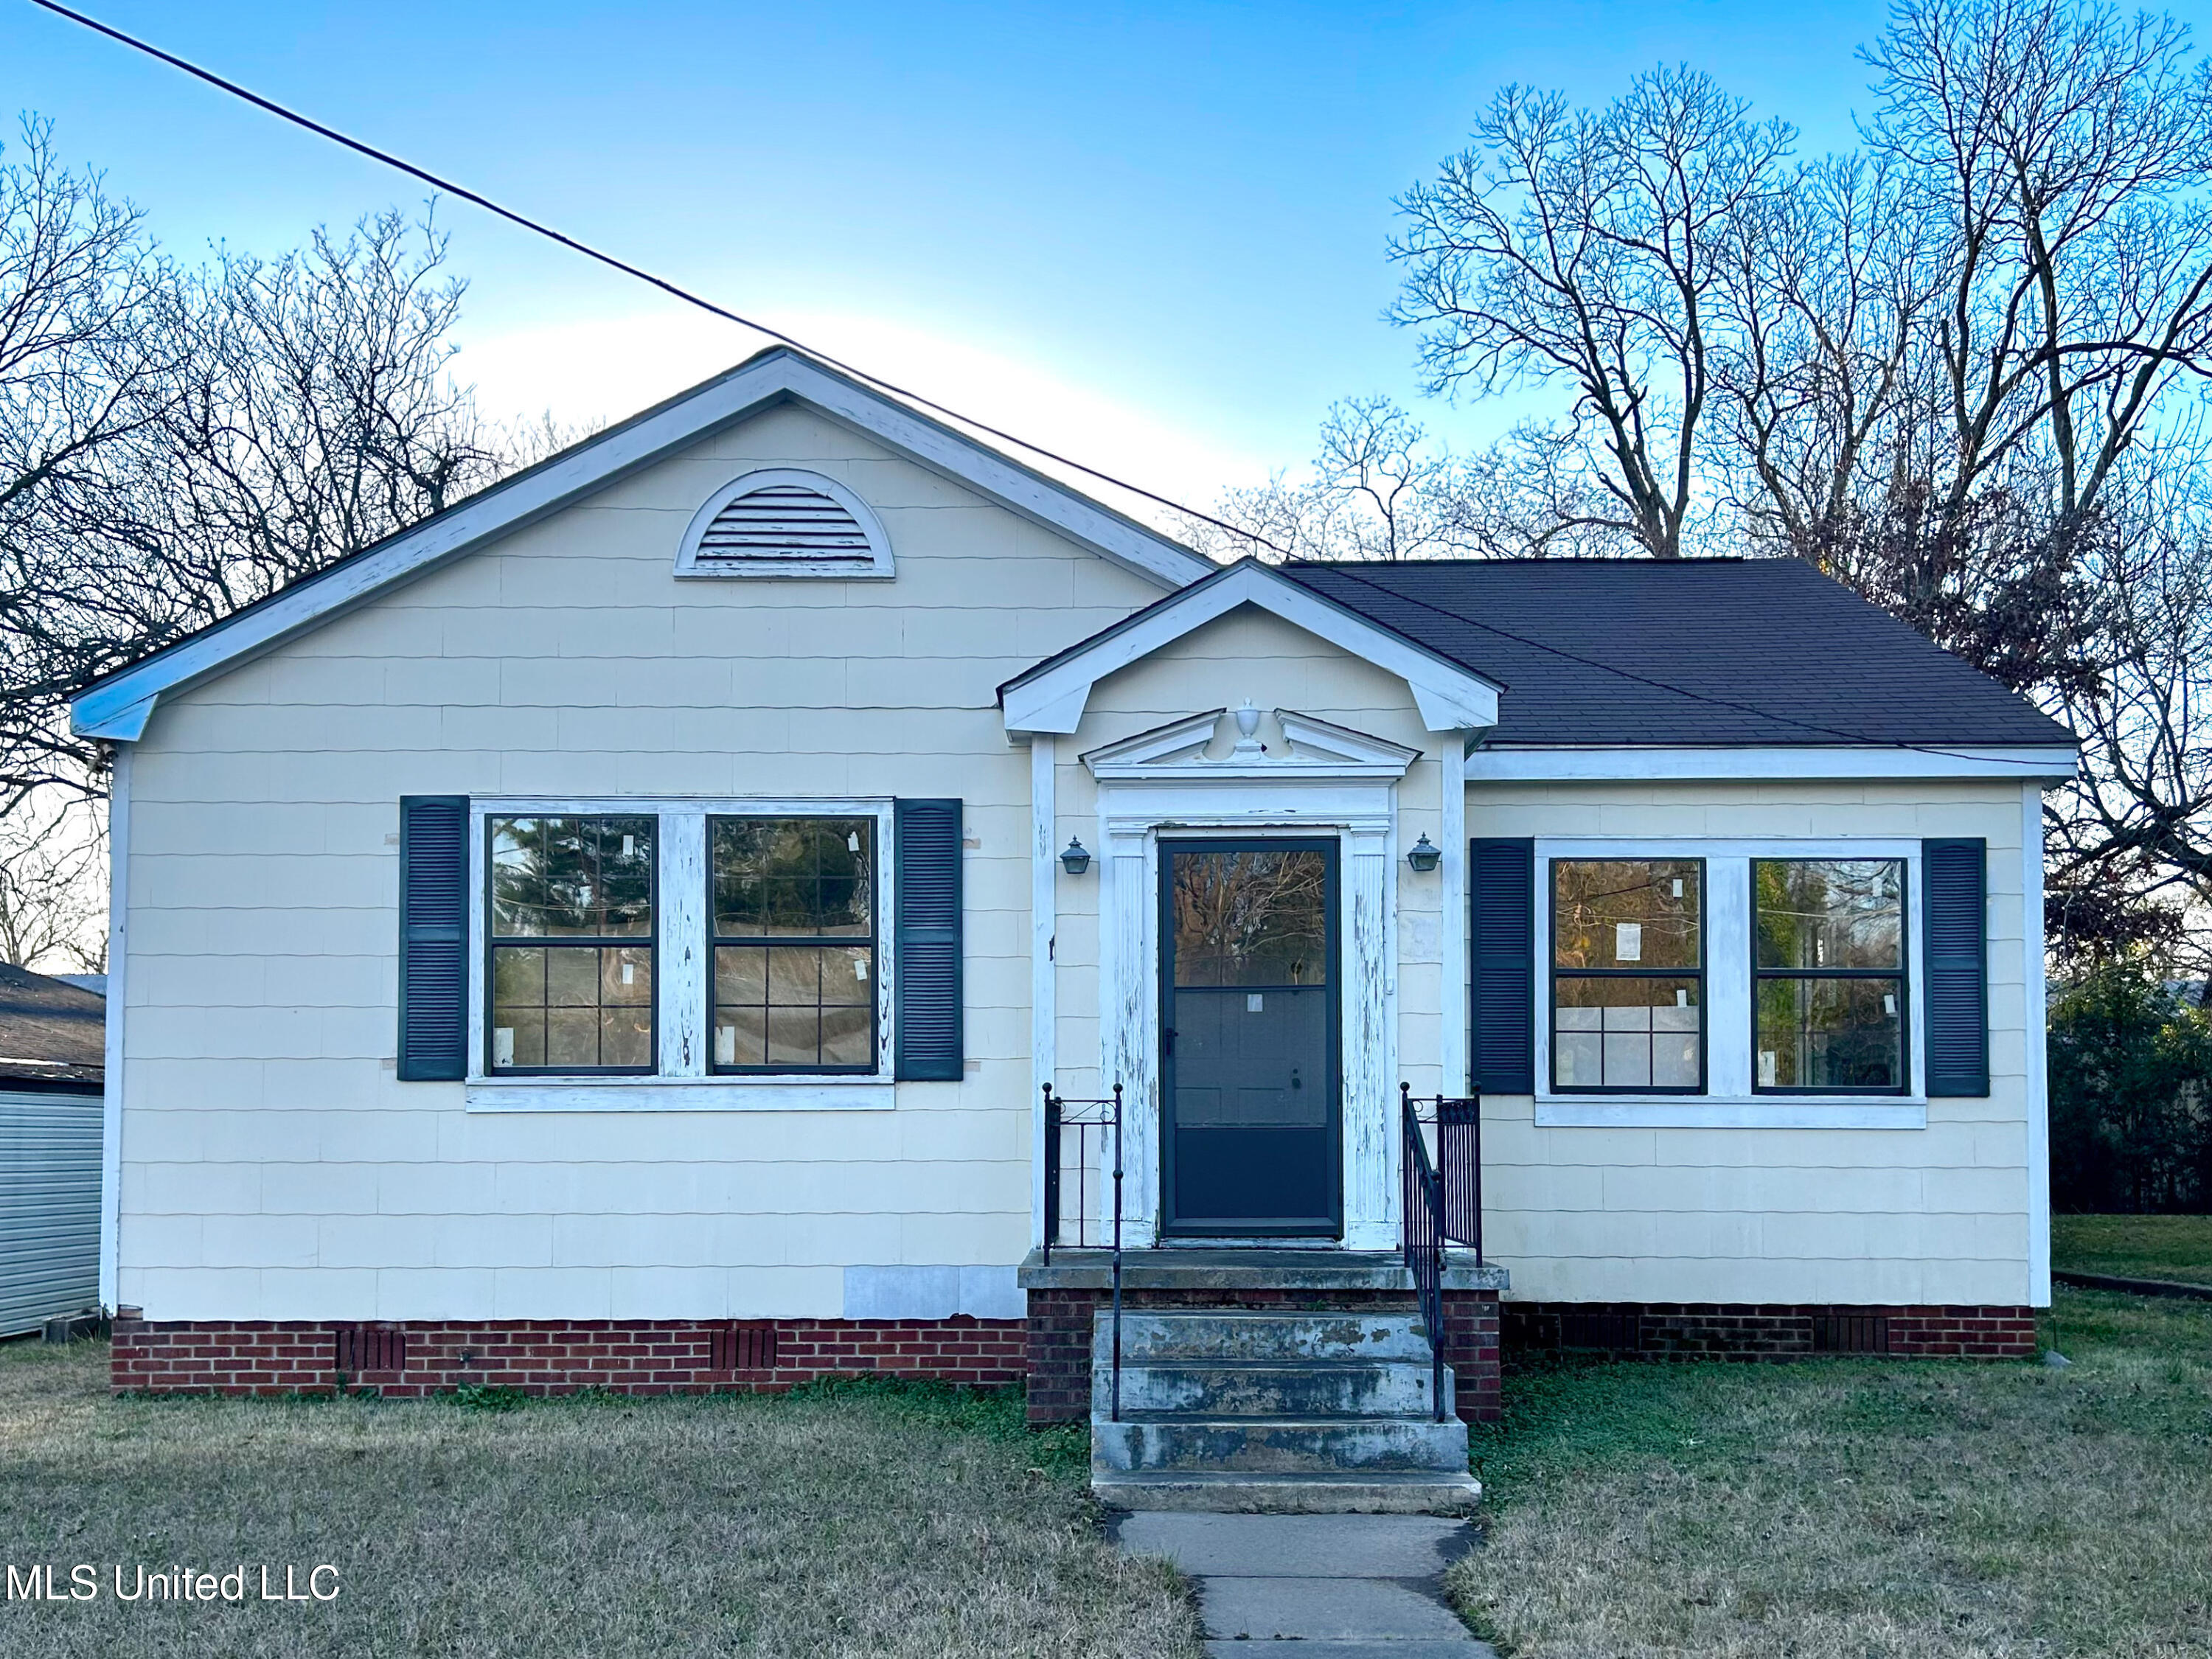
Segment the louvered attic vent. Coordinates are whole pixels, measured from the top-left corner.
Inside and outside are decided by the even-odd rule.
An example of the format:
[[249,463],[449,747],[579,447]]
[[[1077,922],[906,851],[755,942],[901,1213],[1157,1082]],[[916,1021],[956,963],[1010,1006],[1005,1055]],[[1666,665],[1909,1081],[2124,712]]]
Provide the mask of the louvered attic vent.
[[717,490],[694,516],[679,550],[676,573],[681,576],[888,577],[893,574],[890,551],[878,520],[856,495],[835,480],[811,472],[780,469],[750,473]]

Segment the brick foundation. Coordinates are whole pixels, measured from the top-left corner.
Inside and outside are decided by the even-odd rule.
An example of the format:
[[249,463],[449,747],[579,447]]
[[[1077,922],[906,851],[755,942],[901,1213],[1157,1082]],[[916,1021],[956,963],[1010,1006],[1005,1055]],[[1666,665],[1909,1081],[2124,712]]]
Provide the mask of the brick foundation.
[[599,1387],[629,1395],[779,1391],[824,1377],[873,1374],[930,1378],[972,1386],[1004,1386],[1022,1381],[1025,1352],[1024,1322],[958,1316],[938,1321],[759,1321],[376,1322],[356,1325],[315,1322],[155,1322],[121,1316],[114,1321],[111,1382],[116,1391],[270,1395],[333,1393],[339,1385],[339,1356],[368,1368],[344,1376],[347,1386],[377,1388],[386,1398],[419,1398],[471,1383],[548,1395]]
[[1579,1351],[1627,1358],[1749,1360],[1784,1360],[1823,1354],[1884,1354],[1899,1357],[2024,1359],[2037,1353],[2034,1310],[2022,1305],[1721,1304],[1513,1302],[1504,1304],[1504,1340],[1508,1352]]
[[[1091,1349],[1094,1310],[1111,1301],[1109,1293],[1088,1288],[1028,1291],[1027,1354],[1029,1420],[1034,1425],[1087,1420],[1091,1405]],[[1445,1362],[1454,1368],[1458,1412],[1468,1421],[1494,1420],[1499,1416],[1499,1305],[1496,1291],[1445,1291]],[[1410,1292],[1334,1291],[1148,1289],[1124,1291],[1123,1310],[1210,1309],[1412,1314],[1417,1304]]]

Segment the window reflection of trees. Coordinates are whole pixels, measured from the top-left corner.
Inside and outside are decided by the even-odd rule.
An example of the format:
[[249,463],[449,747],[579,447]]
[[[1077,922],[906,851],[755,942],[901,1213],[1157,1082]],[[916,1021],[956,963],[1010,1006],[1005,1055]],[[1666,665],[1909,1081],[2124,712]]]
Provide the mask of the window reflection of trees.
[[1317,985],[1327,981],[1328,860],[1323,853],[1312,849],[1179,852],[1171,854],[1176,983],[1184,986],[1253,984]]

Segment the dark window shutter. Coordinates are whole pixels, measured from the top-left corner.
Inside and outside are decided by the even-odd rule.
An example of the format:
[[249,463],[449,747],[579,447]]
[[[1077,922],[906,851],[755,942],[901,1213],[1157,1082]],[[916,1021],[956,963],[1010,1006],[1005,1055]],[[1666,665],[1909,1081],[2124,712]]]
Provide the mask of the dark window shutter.
[[1982,840],[1929,840],[1923,842],[1923,958],[1926,980],[1928,1091],[1930,1096],[1983,1097],[1990,1093],[1985,884],[1986,844]]
[[401,799],[398,1077],[402,1080],[453,1080],[466,1076],[468,798],[416,795]]
[[894,1074],[902,1080],[948,1080],[959,1079],[963,1070],[962,908],[962,802],[957,799],[898,799],[895,804],[896,878],[895,948],[896,988]]
[[1526,1094],[1534,1093],[1534,842],[1529,839],[1478,839],[1471,841],[1469,855],[1471,1058],[1474,1086],[1484,1093]]

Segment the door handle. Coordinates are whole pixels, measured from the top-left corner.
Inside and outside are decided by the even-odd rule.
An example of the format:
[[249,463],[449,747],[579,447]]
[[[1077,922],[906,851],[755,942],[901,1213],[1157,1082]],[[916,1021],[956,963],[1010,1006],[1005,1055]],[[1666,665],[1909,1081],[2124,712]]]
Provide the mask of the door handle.
[[1291,1075],[1291,1087],[1294,1090],[1302,1089],[1302,1081],[1297,1069],[1293,1066]]

